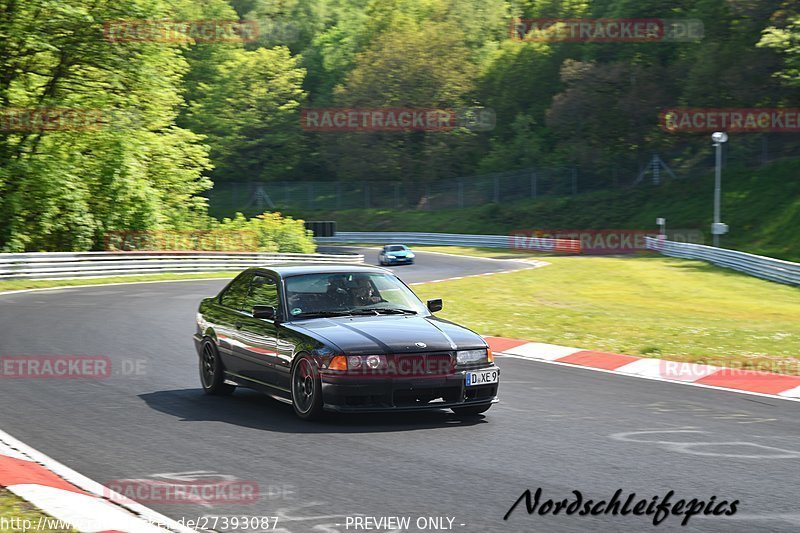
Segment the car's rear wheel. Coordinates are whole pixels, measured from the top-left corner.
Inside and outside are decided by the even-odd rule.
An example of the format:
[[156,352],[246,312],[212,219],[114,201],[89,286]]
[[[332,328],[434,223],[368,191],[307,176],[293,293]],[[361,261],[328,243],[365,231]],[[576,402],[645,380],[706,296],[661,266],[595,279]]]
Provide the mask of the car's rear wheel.
[[202,345],[199,364],[200,375],[200,379],[203,390],[206,394],[213,395],[229,395],[235,390],[235,386],[225,383],[224,370],[217,348],[210,340],[206,339]]
[[452,410],[456,415],[463,416],[473,416],[481,414],[489,410],[491,406],[491,404],[487,405],[475,406],[464,407],[460,407],[452,408]]
[[323,411],[323,406],[321,390],[321,382],[317,368],[313,361],[307,356],[303,356],[297,362],[292,370],[291,383],[291,389],[292,401],[295,413],[301,418],[306,420],[310,420],[319,418]]

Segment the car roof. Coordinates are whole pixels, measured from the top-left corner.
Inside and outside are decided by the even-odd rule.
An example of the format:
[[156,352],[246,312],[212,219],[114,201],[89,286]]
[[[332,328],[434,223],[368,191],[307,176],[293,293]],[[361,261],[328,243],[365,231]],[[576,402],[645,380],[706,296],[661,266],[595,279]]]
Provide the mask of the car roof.
[[259,267],[254,267],[247,270],[270,273],[283,278],[293,276],[307,274],[325,274],[348,273],[392,273],[388,269],[364,264],[295,264],[271,265]]

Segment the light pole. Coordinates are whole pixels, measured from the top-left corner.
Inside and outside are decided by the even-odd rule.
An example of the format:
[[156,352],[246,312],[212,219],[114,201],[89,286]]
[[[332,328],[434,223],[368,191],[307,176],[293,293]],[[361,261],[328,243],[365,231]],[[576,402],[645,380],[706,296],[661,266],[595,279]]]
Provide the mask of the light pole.
[[723,132],[714,132],[712,135],[713,145],[716,149],[715,187],[714,204],[714,217],[712,226],[713,244],[714,247],[719,247],[719,236],[727,232],[727,225],[720,223],[721,197],[721,154],[722,144],[728,140],[727,134]]

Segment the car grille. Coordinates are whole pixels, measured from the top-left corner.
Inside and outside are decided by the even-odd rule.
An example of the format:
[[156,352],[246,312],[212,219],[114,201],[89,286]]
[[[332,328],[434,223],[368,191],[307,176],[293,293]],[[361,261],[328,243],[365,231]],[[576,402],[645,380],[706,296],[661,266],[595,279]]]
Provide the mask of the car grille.
[[390,374],[399,377],[410,377],[439,376],[451,374],[455,368],[455,362],[453,356],[447,353],[433,353],[429,354],[398,354],[393,357],[393,363]]

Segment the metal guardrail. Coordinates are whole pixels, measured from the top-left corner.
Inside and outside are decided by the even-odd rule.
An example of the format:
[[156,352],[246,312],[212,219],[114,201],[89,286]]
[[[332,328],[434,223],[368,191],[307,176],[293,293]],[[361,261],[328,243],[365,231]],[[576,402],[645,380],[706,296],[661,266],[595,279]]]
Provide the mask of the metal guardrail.
[[309,254],[287,253],[215,252],[161,252],[142,251],[138,252],[86,252],[0,253],[0,280],[17,279],[47,279],[85,277],[138,275],[160,273],[183,273],[229,271],[237,271],[248,267],[275,264],[364,263],[364,256],[357,254]]
[[576,240],[504,235],[474,235],[439,233],[389,232],[337,232],[335,237],[316,237],[315,242],[321,244],[364,243],[463,246],[512,249],[562,253],[581,253],[580,242]]
[[647,248],[668,256],[708,261],[719,266],[736,270],[753,276],[772,281],[793,285],[800,285],[800,263],[796,263],[743,252],[696,244],[682,243],[647,237],[646,242]]

